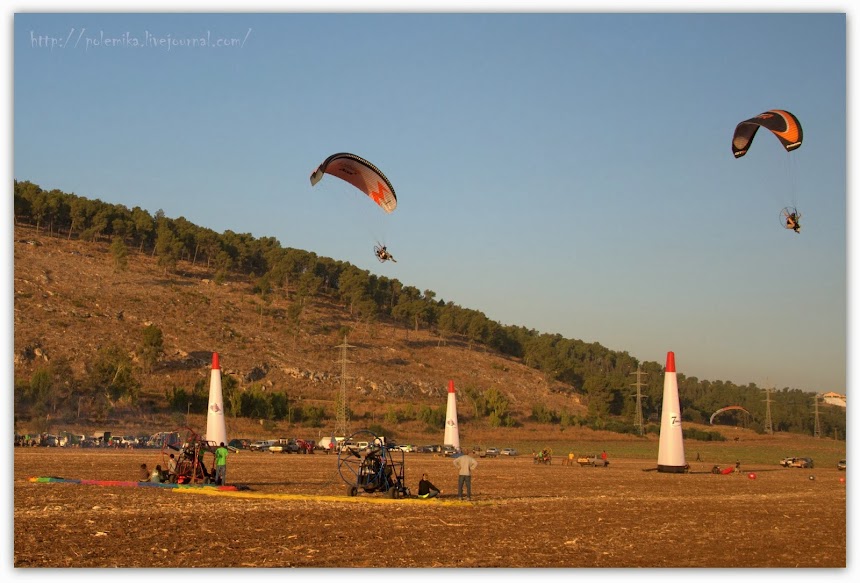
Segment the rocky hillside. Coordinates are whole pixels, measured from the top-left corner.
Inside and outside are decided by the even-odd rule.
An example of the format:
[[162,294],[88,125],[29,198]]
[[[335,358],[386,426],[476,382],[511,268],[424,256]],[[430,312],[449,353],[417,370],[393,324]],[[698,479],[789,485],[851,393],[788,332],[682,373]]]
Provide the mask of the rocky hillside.
[[[341,385],[341,329],[349,327],[346,374],[350,408],[357,414],[413,403],[443,406],[449,378],[462,390],[468,386],[483,391],[494,387],[507,396],[518,419],[526,421],[533,404],[541,403],[554,410],[581,413],[585,408],[567,386],[548,383],[542,374],[514,360],[453,340],[444,344],[429,330],[409,330],[385,321],[366,326],[351,319],[343,306],[320,296],[304,309],[298,333],[288,325],[286,315],[291,300],[283,294],[264,304],[248,280],[230,279],[216,284],[212,270],[180,261],[176,273],[166,273],[152,256],[130,250],[126,269],[118,271],[108,243],[71,240],[19,226],[14,230],[14,370],[16,379],[27,379],[39,365],[61,356],[71,360],[76,378],[84,379],[85,366],[101,346],[114,342],[134,356],[143,340],[143,329],[152,323],[163,331],[165,354],[151,373],[137,372],[149,407],[155,411],[165,407],[164,390],[173,387],[191,388],[199,379],[208,379],[212,351],[219,352],[223,374],[233,375],[244,388],[257,381],[269,390],[286,392],[291,399],[322,404],[334,415],[334,399]],[[468,403],[459,402],[460,410],[469,414]]]

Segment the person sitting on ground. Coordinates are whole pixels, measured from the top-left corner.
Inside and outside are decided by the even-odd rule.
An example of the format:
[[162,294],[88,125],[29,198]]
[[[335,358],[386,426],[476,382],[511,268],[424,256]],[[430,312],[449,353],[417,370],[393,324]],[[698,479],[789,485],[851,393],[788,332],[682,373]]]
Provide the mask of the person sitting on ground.
[[145,463],[142,463],[140,467],[139,474],[139,482],[145,482],[149,481],[150,477],[150,473]]
[[155,469],[153,470],[151,475],[148,481],[155,483],[163,483],[163,478],[162,469],[160,465],[156,465]]
[[428,479],[427,473],[423,473],[418,485],[418,497],[423,498],[432,498],[438,496],[441,492],[441,490],[434,486]]

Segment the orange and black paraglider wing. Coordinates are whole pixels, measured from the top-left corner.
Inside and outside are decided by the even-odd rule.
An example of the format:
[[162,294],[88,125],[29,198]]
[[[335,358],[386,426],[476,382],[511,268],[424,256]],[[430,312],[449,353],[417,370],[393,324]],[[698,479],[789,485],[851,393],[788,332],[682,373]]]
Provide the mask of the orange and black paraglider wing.
[[387,213],[393,212],[397,205],[397,201],[394,189],[387,177],[374,165],[365,159],[351,153],[338,153],[330,156],[311,174],[310,179],[312,185],[317,184],[326,173],[335,176],[349,183],[363,192]]
[[779,139],[785,149],[789,152],[800,147],[803,139],[803,132],[799,120],[790,112],[783,110],[770,110],[753,118],[740,122],[736,127],[732,142],[732,148],[735,158],[739,158],[746,154],[751,145],[759,126],[768,130]]

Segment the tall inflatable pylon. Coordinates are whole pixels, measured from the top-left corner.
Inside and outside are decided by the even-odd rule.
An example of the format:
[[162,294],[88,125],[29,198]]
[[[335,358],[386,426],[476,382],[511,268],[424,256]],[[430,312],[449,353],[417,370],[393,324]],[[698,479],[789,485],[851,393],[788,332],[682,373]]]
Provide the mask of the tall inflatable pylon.
[[671,473],[684,473],[688,469],[685,459],[677,378],[675,366],[674,352],[669,351],[667,355],[664,383],[657,467],[658,472]]
[[456,450],[460,451],[460,445],[456,401],[456,395],[453,380],[449,380],[446,416],[443,444],[453,446]]
[[223,402],[221,376],[221,372],[219,362],[219,357],[217,352],[213,352],[212,361],[212,367],[210,379],[209,397],[207,411],[207,424],[204,440],[216,443],[216,445],[221,443],[228,444],[227,438]]

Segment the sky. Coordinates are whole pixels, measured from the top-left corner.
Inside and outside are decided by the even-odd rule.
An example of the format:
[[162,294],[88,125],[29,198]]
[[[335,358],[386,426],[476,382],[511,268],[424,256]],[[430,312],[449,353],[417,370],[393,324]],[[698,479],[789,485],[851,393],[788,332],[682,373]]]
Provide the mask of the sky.
[[[495,321],[599,344],[646,361],[665,362],[666,351],[675,351],[678,372],[703,379],[845,393],[847,384],[846,109],[846,8],[814,13],[646,13],[490,14],[486,13],[76,14],[20,13],[14,16],[12,178],[186,220],[201,226],[278,239],[282,246],[312,251],[435,293],[437,298],[481,311]],[[382,168],[396,189],[399,208],[387,216],[349,185],[329,175],[313,188],[308,176],[329,154],[355,152]],[[789,110],[801,120],[805,137],[802,147],[788,155],[773,136],[762,130],[745,158],[733,159],[730,144],[736,124],[774,107]],[[800,235],[780,227],[780,211],[795,206],[802,214]],[[376,242],[386,243],[398,262],[379,264],[371,251]]]
[[[674,350],[678,372],[701,379],[847,393],[850,318],[847,222],[858,217],[847,201],[847,31],[853,28],[849,2],[695,3],[700,13],[681,13],[689,4],[547,2],[528,5],[528,10],[571,11],[567,14],[528,14],[516,3],[411,2],[408,14],[396,3],[323,2],[290,5],[295,13],[258,14],[285,10],[283,4],[262,1],[246,4],[214,1],[203,3],[10,2],[4,5],[6,83],[0,84],[8,122],[4,176],[178,218],[209,228],[277,238],[283,246],[309,250],[403,282],[504,323],[600,344],[642,360],[662,362]],[[345,183],[329,176],[312,188],[308,175],[330,154],[345,151],[363,156],[384,170],[398,192],[398,209],[385,216]],[[773,136],[760,132],[746,157],[735,160],[730,141],[736,124],[774,107],[791,111],[802,121],[803,147],[787,155]],[[779,211],[793,205],[803,214],[800,235],[780,227]],[[6,284],[3,329],[12,354],[12,286]],[[10,284],[13,275],[11,221],[0,226]],[[375,242],[386,243],[398,262],[379,264],[371,252]],[[118,8],[156,13],[105,15]],[[182,46],[187,40],[204,38],[210,46]]]

